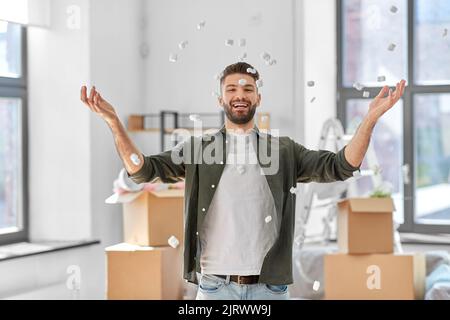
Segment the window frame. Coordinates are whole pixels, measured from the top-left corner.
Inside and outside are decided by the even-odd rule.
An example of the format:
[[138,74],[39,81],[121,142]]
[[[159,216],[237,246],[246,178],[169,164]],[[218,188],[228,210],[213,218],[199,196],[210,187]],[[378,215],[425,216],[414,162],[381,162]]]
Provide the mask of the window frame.
[[[416,94],[429,93],[439,93],[448,94],[450,91],[450,85],[417,85],[414,81],[414,74],[415,70],[414,65],[414,45],[415,35],[414,20],[415,0],[406,0],[407,12],[407,55],[408,59],[407,68],[407,86],[404,93],[403,100],[403,163],[409,165],[409,172],[410,184],[403,184],[404,192],[404,223],[399,227],[399,231],[403,232],[426,233],[450,233],[450,220],[448,225],[434,224],[422,224],[415,222],[415,166],[414,115],[414,97]],[[346,128],[346,101],[353,99],[374,99],[372,98],[363,98],[360,93],[353,88],[344,87],[343,82],[343,51],[344,47],[343,43],[344,35],[344,0],[337,0],[336,15],[336,27],[337,71],[336,75],[337,91],[337,117]],[[364,90],[369,91],[371,97],[376,96],[383,87],[369,87]]]
[[21,112],[22,156],[21,160],[22,178],[20,182],[21,190],[19,190],[19,194],[21,203],[21,210],[22,228],[20,231],[2,234],[0,234],[0,245],[5,245],[18,242],[29,241],[29,199],[28,176],[28,97],[28,88],[27,84],[28,80],[27,65],[27,29],[23,25],[21,28],[21,69],[22,73],[20,78],[14,78],[0,77],[0,97],[13,98],[17,98],[21,99]]

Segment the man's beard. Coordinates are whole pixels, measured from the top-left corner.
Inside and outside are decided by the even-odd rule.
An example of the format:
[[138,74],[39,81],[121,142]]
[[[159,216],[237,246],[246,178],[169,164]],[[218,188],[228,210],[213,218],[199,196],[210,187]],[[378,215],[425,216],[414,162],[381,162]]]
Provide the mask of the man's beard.
[[253,118],[255,114],[257,105],[252,105],[244,112],[239,112],[235,110],[234,111],[232,106],[228,104],[224,104],[223,108],[227,117],[232,123],[237,124],[245,124],[251,121]]

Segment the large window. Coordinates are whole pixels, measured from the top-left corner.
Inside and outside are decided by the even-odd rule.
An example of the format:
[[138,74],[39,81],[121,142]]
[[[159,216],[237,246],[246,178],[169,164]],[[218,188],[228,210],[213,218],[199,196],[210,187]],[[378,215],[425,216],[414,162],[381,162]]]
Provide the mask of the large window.
[[27,134],[26,111],[26,74],[25,55],[26,51],[25,44],[26,32],[24,28],[19,25],[6,22],[0,20],[0,244],[27,240],[28,236],[27,210],[26,163],[26,142]]
[[[401,79],[407,79],[407,87],[403,99],[383,116],[375,128],[371,142],[373,153],[367,155],[362,165],[362,169],[378,171],[391,188],[396,207],[395,217],[402,225],[400,230],[408,232],[450,233],[450,42],[450,0],[339,0],[337,21],[338,67],[338,115],[348,134],[352,134],[368,110],[368,104],[384,85],[394,86]],[[374,188],[371,176],[359,178],[358,184],[360,195],[368,195]]]

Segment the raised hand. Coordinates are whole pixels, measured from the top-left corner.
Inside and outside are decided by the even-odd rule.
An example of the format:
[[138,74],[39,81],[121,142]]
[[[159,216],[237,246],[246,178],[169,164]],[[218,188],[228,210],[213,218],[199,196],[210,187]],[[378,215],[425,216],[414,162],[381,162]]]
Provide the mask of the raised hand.
[[95,86],[92,87],[88,98],[87,93],[87,87],[82,85],[81,92],[81,100],[84,104],[88,106],[90,110],[99,115],[106,121],[109,121],[117,118],[117,115],[113,107],[107,101],[103,99],[99,92],[96,91]]
[[397,83],[396,88],[394,92],[387,86],[383,87],[379,94],[378,94],[370,104],[368,113],[369,117],[376,121],[386,112],[394,106],[402,96],[404,92],[406,81],[402,80],[401,82]]

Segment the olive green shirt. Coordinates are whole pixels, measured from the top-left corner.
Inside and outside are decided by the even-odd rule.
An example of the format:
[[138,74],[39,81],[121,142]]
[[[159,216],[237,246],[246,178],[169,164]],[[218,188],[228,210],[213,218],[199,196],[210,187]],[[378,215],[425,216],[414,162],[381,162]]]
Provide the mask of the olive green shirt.
[[[336,153],[324,150],[315,151],[309,150],[288,137],[277,137],[261,131],[255,125],[254,129],[257,133],[256,146],[258,162],[263,170],[273,197],[280,226],[278,238],[263,260],[259,281],[261,283],[280,285],[293,283],[292,266],[292,253],[295,224],[295,208],[296,194],[289,191],[296,187],[297,183],[342,181],[352,177],[354,172],[360,169],[349,164],[344,155],[345,147]],[[225,142],[226,128],[224,126],[214,134],[205,134],[200,137],[192,137],[172,149],[153,156],[144,156],[144,165],[138,172],[129,176],[137,183],[149,182],[158,178],[165,183],[174,183],[185,179],[184,226],[185,237],[184,246],[184,280],[197,284],[196,272],[201,272],[200,265],[200,243],[198,237],[198,232],[201,228],[222,173],[226,162],[227,146]],[[212,162],[203,156],[212,149],[214,158],[222,160]],[[274,159],[278,162],[277,167],[273,165]],[[178,158],[173,158],[173,154],[179,154]],[[278,169],[273,172],[274,167]]]

